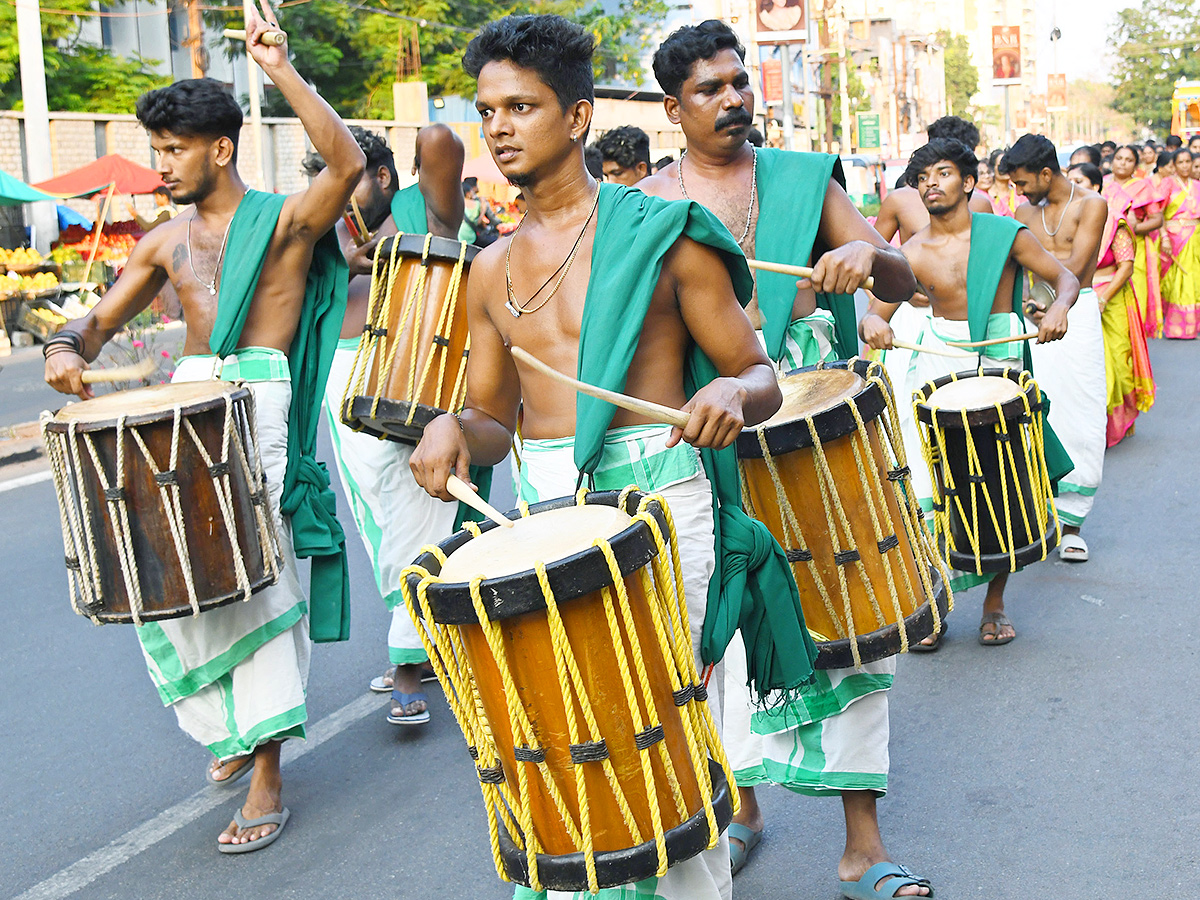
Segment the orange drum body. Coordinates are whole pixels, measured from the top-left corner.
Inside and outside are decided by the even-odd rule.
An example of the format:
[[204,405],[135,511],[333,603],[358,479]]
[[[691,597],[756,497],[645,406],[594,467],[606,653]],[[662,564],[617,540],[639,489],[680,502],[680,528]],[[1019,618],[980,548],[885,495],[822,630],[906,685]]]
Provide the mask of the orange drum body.
[[414,445],[418,443],[425,427],[435,416],[461,408],[466,388],[465,373],[469,342],[465,302],[466,281],[470,263],[480,248],[433,235],[403,234],[381,242],[376,251],[367,322],[343,402],[342,420],[352,428]]
[[511,531],[486,522],[475,537],[464,530],[430,549],[408,570],[404,588],[421,633],[432,636],[429,652],[465,735],[481,781],[502,877],[539,889],[594,890],[664,874],[667,867],[711,847],[732,816],[728,773],[693,659],[670,519],[659,499],[630,490],[592,494],[535,504]]
[[818,668],[840,668],[870,662],[898,653],[934,632],[951,605],[944,573],[912,497],[891,390],[881,365],[860,360],[797,369],[780,380],[785,402],[775,416],[756,428],[743,430],[737,441],[746,510],[766,525],[784,549],[797,582],[806,623],[818,646]]
[[244,385],[214,381],[163,385],[116,393],[69,405],[53,416],[43,416],[43,437],[52,466],[60,508],[72,600],[77,611],[99,623],[135,623],[193,615],[249,596],[277,579],[279,561],[277,538],[255,435],[253,395]]

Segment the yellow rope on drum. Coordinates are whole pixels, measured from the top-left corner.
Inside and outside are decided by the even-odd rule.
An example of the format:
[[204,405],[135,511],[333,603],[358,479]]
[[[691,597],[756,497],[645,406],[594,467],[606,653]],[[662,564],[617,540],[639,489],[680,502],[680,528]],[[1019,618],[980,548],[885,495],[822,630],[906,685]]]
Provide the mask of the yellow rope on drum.
[[[412,362],[410,369],[409,411],[405,425],[411,425],[416,411],[417,403],[425,388],[435,355],[440,359],[437,381],[437,392],[430,405],[440,409],[454,410],[452,404],[465,368],[466,356],[461,358],[452,396],[444,402],[441,394],[450,347],[449,340],[455,319],[462,273],[465,265],[466,243],[460,243],[459,257],[452,271],[446,298],[442,304],[435,330],[435,341],[431,344],[419,379],[413,384],[416,367],[418,336],[417,324],[414,322]],[[444,345],[437,343],[436,336],[446,341]],[[426,240],[426,254],[431,243]],[[422,274],[427,269],[422,264]]]
[[392,294],[398,271],[397,261],[401,234],[397,234],[392,242],[390,254],[385,268],[381,270],[383,255],[377,252],[374,257],[366,323],[360,340],[342,401],[341,419],[345,419],[348,415],[352,398],[363,395],[369,367],[372,359],[376,357],[376,349],[388,335],[388,328]]
[[[376,391],[369,415],[373,419],[377,417],[378,406],[389,378],[400,341],[419,291],[423,291],[425,275],[424,267],[420,267],[414,288],[402,308],[399,316],[395,320],[395,329],[388,328],[379,350],[385,356],[381,359],[378,352],[376,358],[377,372]],[[396,239],[393,243],[386,291],[382,313],[385,322],[390,324],[391,320],[390,312],[395,283],[400,267],[396,262],[400,241]]]
[[[401,323],[408,324],[411,309],[410,353],[405,398],[411,407],[405,424],[411,424],[417,400],[416,383],[422,323],[424,319],[427,299],[426,288],[428,268],[425,264],[432,239],[432,234],[426,234],[422,255],[422,264],[418,269],[410,299],[405,308]],[[389,358],[386,371],[390,372],[393,359]]]

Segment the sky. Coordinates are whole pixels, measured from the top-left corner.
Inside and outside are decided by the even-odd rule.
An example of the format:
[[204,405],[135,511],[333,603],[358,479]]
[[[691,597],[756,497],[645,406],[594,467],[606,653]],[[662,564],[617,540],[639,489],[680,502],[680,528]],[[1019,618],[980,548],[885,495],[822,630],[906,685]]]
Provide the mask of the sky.
[[1053,67],[1053,49],[1049,36],[1055,20],[1062,33],[1057,49],[1059,68],[1067,74],[1068,80],[1085,79],[1100,81],[1108,81],[1107,42],[1111,24],[1119,10],[1132,6],[1140,6],[1140,0],[1038,0],[1038,29],[1040,72],[1043,76],[1050,73]]

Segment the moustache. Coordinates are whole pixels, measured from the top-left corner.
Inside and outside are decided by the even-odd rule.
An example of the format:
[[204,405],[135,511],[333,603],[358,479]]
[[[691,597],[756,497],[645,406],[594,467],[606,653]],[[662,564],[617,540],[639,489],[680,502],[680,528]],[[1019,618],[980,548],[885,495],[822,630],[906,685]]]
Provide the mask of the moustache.
[[720,131],[731,126],[750,126],[753,122],[753,117],[744,107],[740,107],[731,111],[727,114],[716,121],[714,127],[714,131]]

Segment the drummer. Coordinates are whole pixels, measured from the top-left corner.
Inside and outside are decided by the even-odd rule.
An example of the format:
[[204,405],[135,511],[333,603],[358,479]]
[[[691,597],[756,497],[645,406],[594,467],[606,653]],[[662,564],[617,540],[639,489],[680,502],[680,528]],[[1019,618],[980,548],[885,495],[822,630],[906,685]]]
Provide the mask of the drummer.
[[193,211],[158,227],[137,244],[120,278],[92,311],[46,344],[46,380],[60,392],[89,397],[80,377],[108,340],[145,307],[169,279],[181,299],[187,325],[184,351],[173,380],[240,379],[252,382],[271,507],[280,529],[283,564],[278,583],[242,601],[192,617],[147,624],[137,631],[162,701],[174,709],[181,728],[214,754],[208,780],[227,784],[253,770],[247,800],[216,842],[223,853],[259,850],[277,839],[287,821],[279,764],[281,740],[304,736],[310,628],[291,541],[312,558],[312,635],[317,639],[345,639],[346,572],[343,531],[327,510],[334,502],[324,470],[313,458],[321,391],[345,308],[345,265],[331,231],[363,172],[364,156],[343,122],[291,66],[286,47],[261,44],[263,32],[279,29],[272,12],[246,7],[247,49],[296,112],[314,145],[328,164],[306,191],[288,197],[248,190],[236,168],[242,112],[224,85],[210,79],[183,80],[141,96],[136,110],[157,154],[159,172],[177,204],[194,204]]
[[[861,216],[846,195],[837,156],[753,148],[746,139],[753,117],[753,95],[738,36],[723,22],[712,20],[674,32],[658,49],[653,62],[669,120],[682,126],[689,148],[680,160],[638,185],[645,191],[671,198],[690,197],[708,206],[726,225],[748,255],[768,260],[804,264],[817,260],[813,278],[798,285],[794,277],[764,272],[757,273],[757,302],[748,310],[772,359],[784,370],[857,354],[853,300],[846,296],[873,274],[879,295],[900,304],[911,296],[916,283],[901,253],[887,244]],[[856,885],[875,864],[891,863],[879,832],[875,810],[877,796],[886,789],[888,716],[886,691],[895,671],[895,658],[868,664],[860,670],[822,670],[799,702],[752,716],[740,667],[741,650],[732,648],[727,655],[725,742],[733,763],[743,806],[729,832],[734,865],[740,867],[761,837],[764,823],[753,785],[773,782],[803,794],[842,797],[847,831],[846,850],[838,865],[840,881]],[[906,882],[901,895],[928,895],[919,879],[893,865],[890,872],[875,869],[870,886],[898,876]],[[822,752],[801,752],[818,746]]]
[[[371,689],[392,694],[386,721],[395,725],[417,725],[429,722],[428,699],[419,686],[427,655],[403,601],[399,575],[425,544],[434,543],[454,531],[457,506],[432,498],[415,483],[408,466],[412,447],[353,430],[341,422],[340,412],[367,317],[374,253],[381,239],[399,232],[436,235],[456,240],[465,204],[460,186],[464,151],[462,141],[444,124],[432,124],[417,133],[413,169],[419,181],[400,190],[393,153],[381,136],[357,126],[349,126],[368,163],[353,196],[370,239],[359,246],[342,219],[337,226],[338,238],[350,270],[347,308],[325,391],[325,404],[337,468],[356,524],[370,558],[379,592],[393,613],[387,639],[389,663],[384,673],[371,681]],[[309,175],[319,172],[325,162],[312,153],[304,162]]]
[[[529,209],[520,228],[476,256],[466,294],[471,340],[465,407],[460,415],[443,415],[429,424],[411,462],[418,481],[434,494],[447,500],[446,480],[451,471],[467,480],[469,462],[496,464],[507,454],[523,403],[521,497],[530,502],[573,494],[578,484],[618,490],[631,483],[667,497],[679,537],[693,644],[700,649],[710,600],[709,582],[716,566],[731,565],[730,551],[750,552],[742,535],[759,534],[729,496],[730,484],[712,471],[714,462],[736,479],[731,445],[744,424],[765,421],[782,402],[775,375],[738,302],[748,300],[751,280],[741,253],[720,222],[695,203],[671,203],[589,177],[583,153],[593,108],[593,35],[558,15],[510,16],[486,25],[468,47],[463,68],[478,80],[476,101],[488,145],[502,173],[522,190]],[[638,897],[697,900],[731,897],[728,846],[723,837],[716,846],[635,887]],[[515,361],[508,348],[518,345],[562,373],[689,412],[686,428],[664,426],[583,396]],[[811,678],[811,659],[787,659],[792,685]],[[787,584],[783,552],[773,556],[769,591]],[[721,501],[722,547],[714,547],[714,494]],[[600,891],[601,898],[630,896],[626,888]]]
[[[935,139],[913,153],[905,177],[915,185],[930,215],[930,223],[902,246],[924,293],[930,298],[932,314],[916,343],[935,352],[915,352],[906,383],[897,389],[897,396],[908,398],[927,381],[976,366],[981,358],[1031,369],[1024,346],[1013,341],[983,348],[980,356],[967,354],[944,343],[1009,337],[1024,333],[1020,272],[1024,268],[1055,287],[1057,298],[1039,318],[1038,342],[1057,341],[1067,332],[1067,314],[1079,292],[1079,281],[1042,247],[1028,230],[1011,218],[970,212],[968,201],[977,179],[978,163],[972,150],[956,140]],[[1016,634],[1005,612],[1003,595],[1009,572],[992,575],[961,575],[952,581],[957,590],[990,579],[978,639],[986,647],[1009,643]],[[915,422],[909,419],[904,426],[904,440],[916,494],[927,513],[931,509],[932,475],[924,464]],[[875,349],[891,349],[894,336],[888,321],[895,307],[875,301],[860,325],[862,339]],[[1047,427],[1046,456],[1052,479],[1062,476],[1065,455]]]

